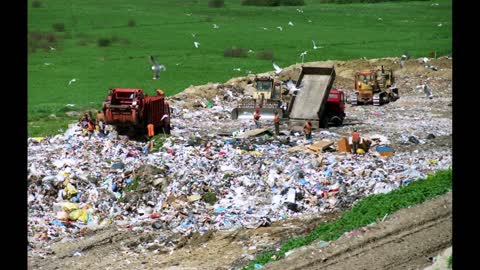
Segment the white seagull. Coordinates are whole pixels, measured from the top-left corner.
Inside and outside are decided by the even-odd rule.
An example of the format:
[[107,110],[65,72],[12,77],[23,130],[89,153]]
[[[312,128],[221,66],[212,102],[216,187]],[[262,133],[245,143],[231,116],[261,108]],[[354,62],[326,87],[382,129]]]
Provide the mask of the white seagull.
[[442,25],[442,23],[438,24],[438,27],[441,27]]
[[304,11],[300,9],[297,8],[296,10],[300,13],[303,13]]
[[286,84],[286,86],[289,90],[289,94],[294,95],[296,95],[301,89],[302,88],[297,88],[295,84],[292,80],[289,80]]
[[194,45],[197,49],[200,45],[200,43],[198,42],[194,42]]
[[275,73],[278,74],[282,72],[284,70],[278,66],[278,65],[273,62],[274,63],[272,63],[275,70]]
[[75,82],[76,82],[76,80],[78,79],[74,78],[70,80],[68,84],[70,85]]
[[53,47],[49,46],[50,50],[57,50]]
[[234,71],[241,71],[241,68],[233,68]]
[[191,32],[192,37],[196,37],[196,34],[192,33]]
[[217,24],[213,24],[213,28],[216,29],[220,28],[219,27]]
[[290,20],[288,24],[288,25],[293,26],[294,26],[294,25]]
[[311,23],[313,21],[309,19],[308,22]]
[[380,21],[384,20],[380,17],[377,19]]
[[281,31],[283,31],[283,28],[281,26],[277,26],[277,28]]
[[315,50],[321,48],[322,48],[324,47],[318,46],[317,47],[314,40],[312,40],[313,45],[313,49]]
[[269,29],[265,27],[261,27],[264,29],[262,30],[267,30]]
[[47,66],[52,65],[52,63],[46,62],[43,64]]
[[164,65],[160,65],[153,56],[150,56],[150,61],[152,65],[151,68],[153,72],[153,79],[156,80],[160,77],[159,76],[160,71],[165,71],[166,69]]
[[249,53],[254,53],[254,51],[250,49],[248,52]]
[[305,51],[301,53],[300,56],[302,59],[302,64],[304,62],[304,58],[307,53],[307,51]]

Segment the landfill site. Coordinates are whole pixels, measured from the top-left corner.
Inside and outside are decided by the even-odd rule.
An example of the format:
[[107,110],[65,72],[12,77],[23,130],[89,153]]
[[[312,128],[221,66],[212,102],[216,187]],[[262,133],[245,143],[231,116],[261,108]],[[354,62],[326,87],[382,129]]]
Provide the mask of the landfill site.
[[[275,71],[190,87],[175,95],[166,97],[170,109],[169,136],[155,136],[152,148],[146,140],[130,138],[111,127],[112,131],[106,136],[84,136],[78,123],[71,123],[68,129],[55,136],[28,138],[28,268],[36,269],[241,269],[265,250],[273,250],[286,240],[309,233],[319,224],[336,219],[358,201],[369,195],[387,193],[441,170],[452,168],[452,57],[423,58],[417,59],[392,58],[313,62],[294,65]],[[376,223],[350,232],[331,242],[318,241],[288,253],[285,258],[257,267],[267,269],[424,269],[433,265],[436,255],[451,251],[451,192],[424,203],[395,212]],[[298,87],[287,117],[281,117],[278,135],[275,131],[274,122],[266,106],[260,110],[260,127],[256,126],[250,114],[241,118],[239,106],[246,97],[256,96],[255,77],[268,77],[280,82],[293,82]],[[352,104],[360,101],[361,93],[354,98],[357,70],[394,70],[396,91],[390,102],[384,102],[389,96],[380,94],[375,104]],[[335,90],[344,94],[346,103],[339,123],[322,128],[320,113],[326,114],[327,95]],[[301,73],[309,67],[331,68],[335,73],[326,80],[322,79],[300,82]],[[362,140],[356,153],[352,153],[352,133],[357,130]],[[326,85],[320,92],[323,97],[316,103],[316,92],[307,93],[307,87],[314,88],[316,84]],[[311,139],[306,139],[302,128],[306,119],[312,119]],[[256,95],[263,100],[266,95]]]

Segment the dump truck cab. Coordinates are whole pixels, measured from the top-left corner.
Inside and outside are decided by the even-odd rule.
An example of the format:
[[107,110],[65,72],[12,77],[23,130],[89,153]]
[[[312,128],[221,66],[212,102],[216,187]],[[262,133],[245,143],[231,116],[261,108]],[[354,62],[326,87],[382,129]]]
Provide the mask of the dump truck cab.
[[331,89],[327,100],[326,107],[326,112],[328,120],[328,126],[339,126],[343,124],[343,121],[346,115],[345,112],[345,106],[346,98],[344,92],[340,90],[335,89]]

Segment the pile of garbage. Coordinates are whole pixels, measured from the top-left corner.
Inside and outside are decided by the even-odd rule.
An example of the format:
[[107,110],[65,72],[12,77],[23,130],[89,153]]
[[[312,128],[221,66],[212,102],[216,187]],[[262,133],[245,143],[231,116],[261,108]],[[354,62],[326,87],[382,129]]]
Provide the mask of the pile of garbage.
[[[84,137],[79,126],[72,124],[65,133],[50,137],[28,138],[28,226],[29,252],[40,254],[47,251],[53,241],[70,241],[83,236],[86,232],[114,223],[121,228],[161,230],[183,234],[219,229],[248,228],[268,225],[277,220],[319,214],[349,207],[358,200],[370,194],[385,193],[435,172],[452,166],[451,145],[436,146],[435,139],[452,136],[450,97],[426,98],[420,95],[403,96],[397,101],[380,107],[368,106],[346,106],[347,125],[326,130],[313,130],[313,143],[306,142],[302,133],[287,130],[286,123],[281,124],[281,136],[273,136],[271,132],[264,132],[251,136],[240,136],[243,132],[254,129],[254,121],[230,121],[231,111],[242,94],[239,87],[218,84],[207,86],[215,89],[214,95],[190,96],[187,101],[177,97],[171,98],[172,116],[172,136],[154,141],[155,152],[148,152],[147,142],[133,141],[114,132],[105,137]],[[372,143],[364,154],[355,155],[339,151],[339,141],[349,137],[354,127],[359,130],[362,137]],[[327,142],[326,146],[320,150],[309,147],[319,142]],[[262,128],[273,130],[273,123],[262,121]],[[410,150],[404,152],[402,146],[408,145]]]

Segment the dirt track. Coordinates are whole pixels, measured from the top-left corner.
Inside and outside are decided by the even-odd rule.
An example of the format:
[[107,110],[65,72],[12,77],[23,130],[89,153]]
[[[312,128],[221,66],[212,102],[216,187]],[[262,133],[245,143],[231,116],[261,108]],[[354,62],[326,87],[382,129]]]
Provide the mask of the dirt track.
[[[100,231],[82,240],[69,243],[57,243],[52,247],[56,254],[46,259],[36,258],[29,262],[29,269],[186,269],[237,269],[245,265],[255,254],[268,247],[277,246],[279,242],[293,236],[308,233],[316,224],[336,216],[332,215],[323,219],[299,220],[278,223],[268,227],[206,234],[200,237],[195,235],[190,237],[172,241],[172,249],[160,248],[158,252],[147,251],[143,253],[130,252],[128,247],[134,247],[140,243],[158,237],[162,233],[140,233],[129,230],[118,230],[113,227]],[[452,197],[450,193],[420,205],[402,210],[386,218],[383,222],[354,231],[323,247],[326,242],[317,242],[294,251],[282,260],[266,265],[264,269],[421,269],[431,264],[429,259],[452,244]],[[78,251],[82,256],[72,255]]]
[[331,243],[325,247],[321,247],[326,242],[316,242],[306,247],[300,249],[290,254],[283,260],[268,265],[263,269],[325,269],[329,270],[340,269],[422,269],[432,263],[430,259],[452,244],[452,222],[451,193],[421,205],[402,210],[387,218],[383,222],[358,230]]

